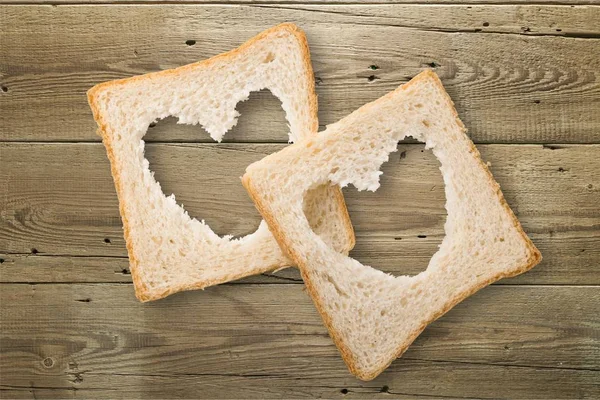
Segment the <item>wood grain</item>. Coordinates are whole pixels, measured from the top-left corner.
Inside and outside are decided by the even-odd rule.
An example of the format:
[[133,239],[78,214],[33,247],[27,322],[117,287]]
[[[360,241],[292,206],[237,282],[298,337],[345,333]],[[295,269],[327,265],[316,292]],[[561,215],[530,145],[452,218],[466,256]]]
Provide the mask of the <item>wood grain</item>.
[[404,356],[373,382],[360,382],[349,375],[310,300],[299,285],[262,285],[222,286],[204,291],[189,292],[150,304],[141,304],[134,298],[130,285],[108,284],[33,285],[3,284],[0,296],[3,306],[0,310],[2,329],[0,369],[3,376],[2,388],[32,397],[31,390],[53,394],[52,389],[73,390],[76,397],[134,397],[149,398],[202,397],[216,398],[231,397],[233,387],[243,388],[245,398],[341,396],[343,388],[361,397],[378,393],[385,385],[390,393],[411,396],[546,398],[596,397],[599,393],[600,319],[596,309],[600,296],[598,287],[491,286],[462,303],[429,327]]
[[[86,256],[14,254],[0,254],[0,283],[92,283],[96,282],[109,283],[131,283],[128,259],[124,256]],[[598,271],[600,264],[600,238],[597,232],[586,236],[582,234],[570,235],[534,235],[533,239],[544,256],[543,263],[527,273],[514,278],[501,280],[496,284],[507,285],[531,284],[566,285],[600,285],[600,278]],[[414,275],[424,270],[442,238],[424,239],[416,238],[396,241],[392,238],[376,238],[362,235],[357,237],[357,245],[350,255],[366,264],[396,275]],[[294,267],[232,282],[232,284],[277,283],[303,284],[299,273]],[[125,254],[125,246],[119,237],[116,251]]]
[[[117,200],[104,148],[101,144],[46,144],[0,143],[0,186],[8,188],[0,200],[3,218],[0,222],[0,244],[5,262],[0,265],[3,282],[101,282],[130,281],[118,275],[126,266],[126,260],[106,260],[102,257],[126,257]],[[502,187],[507,200],[544,256],[544,262],[526,275],[506,282],[552,284],[600,284],[600,277],[597,272],[600,265],[600,175],[600,145],[546,147],[539,145],[479,145],[479,149]],[[377,192],[359,192],[352,188],[343,189],[358,239],[353,255],[363,262],[395,274],[413,274],[425,269],[431,256],[443,239],[445,216],[443,183],[436,158],[420,144],[402,144],[383,167],[382,186]],[[258,225],[260,217],[238,180],[247,165],[283,147],[279,144],[148,144],[146,154],[166,194],[175,193],[178,200],[194,217],[204,218],[217,233],[241,235],[252,232]],[[294,271],[278,273],[283,278],[298,279]],[[65,256],[52,261],[45,256]],[[98,257],[84,261],[78,258],[91,256]],[[90,275],[81,272],[95,269]],[[36,253],[39,257],[22,257]]]
[[[319,2],[319,0],[242,0],[170,0],[167,2],[163,0],[128,0],[127,3],[140,5],[151,4],[214,4],[218,5],[227,4],[233,5],[252,4],[258,3],[262,5],[271,3],[279,5],[282,4],[292,4],[296,3],[304,5],[311,4],[325,5],[330,4],[409,4],[413,3],[420,4],[472,4],[476,5],[481,4],[523,4],[532,3],[528,0],[449,0],[395,0],[391,1],[381,0],[328,0],[325,2]],[[99,4],[122,5],[124,1],[116,0],[0,0],[0,4],[49,4],[53,5],[64,4]],[[536,0],[536,4],[541,5],[590,5],[597,4],[595,0]]]
[[[431,399],[500,398],[545,399],[600,398],[600,77],[598,65],[600,6],[594,0],[540,0],[528,5],[525,0],[395,0],[393,4],[356,4],[357,0],[301,1],[210,0],[192,1],[133,0],[126,6],[115,0],[0,0],[0,398],[108,398],[113,399],[228,398],[308,398]],[[526,274],[499,282],[469,298],[426,329],[405,355],[372,382],[357,381],[346,369],[293,267],[198,291],[181,293],[151,304],[140,304],[134,297],[116,196],[104,148],[99,142],[84,92],[98,82],[179,66],[230,50],[267,27],[286,21],[295,22],[307,32],[315,71],[322,128],[395,88],[424,68],[433,68],[442,78],[473,138],[516,214],[544,256],[544,262]],[[247,165],[285,146],[287,127],[279,101],[265,90],[237,106],[242,118],[222,145],[211,144],[202,127],[177,125],[170,117],[147,130],[147,158],[167,194],[174,193],[192,216],[206,219],[217,233],[249,234],[261,220],[238,180]],[[404,142],[383,167],[382,188],[374,194],[344,189],[358,241],[351,256],[394,275],[415,274],[425,269],[442,238],[445,218],[443,184],[436,159],[422,145]]]
[[[394,375],[368,383],[360,382],[340,375],[333,377],[327,372],[320,376],[315,372],[300,378],[286,374],[249,374],[245,375],[225,374],[145,374],[101,373],[88,372],[84,374],[75,372],[61,378],[66,388],[10,385],[0,386],[0,395],[8,399],[73,399],[77,398],[136,399],[171,399],[194,398],[227,399],[233,398],[256,399],[293,399],[297,398],[362,399],[486,399],[508,398],[513,399],[595,399],[598,395],[598,371],[563,369],[529,368],[449,362],[411,360],[403,359],[400,366],[394,368]],[[318,358],[309,360],[320,362]]]
[[[99,141],[84,92],[98,82],[174,67],[197,61],[236,47],[263,29],[283,21],[294,21],[306,30],[311,48],[320,105],[321,126],[335,122],[360,106],[390,91],[424,68],[433,67],[443,80],[474,140],[479,143],[600,143],[600,85],[598,81],[597,52],[600,34],[600,7],[584,6],[434,6],[397,4],[364,6],[266,5],[232,6],[175,5],[163,6],[60,6],[5,6],[0,14],[0,83],[4,89],[0,94],[0,139],[7,141]],[[242,116],[239,125],[226,136],[226,140],[249,142],[285,142],[287,130],[278,100],[263,92],[240,106]],[[201,128],[176,126],[173,120],[161,123],[148,134],[147,141],[210,141]],[[194,46],[185,45],[187,40],[195,40]]]

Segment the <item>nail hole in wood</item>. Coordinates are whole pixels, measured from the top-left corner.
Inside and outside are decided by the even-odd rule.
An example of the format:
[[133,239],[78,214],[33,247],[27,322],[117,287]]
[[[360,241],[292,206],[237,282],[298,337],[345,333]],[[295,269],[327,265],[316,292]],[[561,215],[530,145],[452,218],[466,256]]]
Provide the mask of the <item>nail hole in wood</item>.
[[45,368],[51,368],[54,364],[54,359],[50,357],[46,357],[42,362]]
[[542,145],[544,149],[555,150],[557,150],[561,148],[562,147],[556,146],[545,144]]
[[419,235],[416,237],[421,238],[427,238],[427,236],[425,235]]
[[558,168],[558,172],[565,172],[566,170],[564,168],[560,167]]
[[315,83],[317,86],[322,84],[323,83],[323,79],[319,77],[315,77]]
[[380,78],[374,75],[372,75],[367,78],[369,82],[372,82],[376,80],[377,79],[378,79]]
[[35,255],[36,253],[37,255],[38,251],[36,248],[32,248],[31,251],[31,253]]
[[111,242],[110,238],[104,238],[104,243],[109,244],[111,244]]
[[126,269],[122,269],[122,271],[121,271],[123,275],[129,275],[130,273],[130,271]]
[[436,68],[436,67],[440,66],[440,65],[434,62],[431,62],[426,65],[428,65],[432,68]]
[[0,258],[0,264],[4,263],[5,260],[2,258]]
[[405,159],[406,157],[406,151],[402,151],[400,154],[400,159]]
[[341,389],[340,392],[340,393],[344,394],[344,395],[348,393],[348,389],[344,388],[345,389]]
[[373,70],[377,70],[380,68],[376,65],[371,65],[370,64],[369,69]]
[[79,384],[83,382],[83,374],[81,373],[76,373],[75,376],[74,380],[72,382],[76,384]]
[[194,40],[188,40],[184,43],[189,46],[194,46],[196,43],[196,41]]
[[556,32],[562,32],[562,29],[558,29],[557,27]]
[[488,27],[490,25],[489,22],[483,22],[483,26],[486,27]]
[[91,299],[89,298],[85,298],[87,299],[80,299],[76,301],[81,302],[87,303],[91,302]]
[[389,393],[389,386],[385,385],[381,388],[380,392],[383,393]]
[[3,90],[1,91],[5,93],[8,92],[8,87],[7,87],[3,85],[1,87],[0,85],[0,89]]
[[534,100],[535,105],[536,104],[540,104],[542,102],[539,100]]
[[402,240],[402,238],[400,237],[395,237],[394,240]]

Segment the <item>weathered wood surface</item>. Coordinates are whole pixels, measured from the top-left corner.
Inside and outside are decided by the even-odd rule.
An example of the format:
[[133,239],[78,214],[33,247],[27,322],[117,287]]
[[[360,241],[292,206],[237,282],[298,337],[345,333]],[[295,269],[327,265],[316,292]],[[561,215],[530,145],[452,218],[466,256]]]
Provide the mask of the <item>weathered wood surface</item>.
[[[170,4],[214,4],[218,5],[225,4],[231,5],[250,4],[258,4],[262,5],[271,3],[279,5],[284,4],[297,4],[302,5],[313,4],[321,6],[328,4],[409,4],[429,4],[433,5],[440,4],[473,4],[477,5],[484,4],[490,5],[499,4],[526,4],[532,2],[529,0],[421,0],[395,0],[391,1],[383,0],[328,0],[325,2],[317,0],[218,0],[171,0],[167,1],[163,0],[118,0],[0,0],[0,4],[49,4],[54,5],[67,4],[110,4],[119,5],[124,3],[137,5],[169,3]],[[536,5],[592,5],[597,4],[597,0],[535,0]]]
[[[43,283],[47,282],[68,283],[86,283],[99,282],[104,283],[131,282],[128,259],[124,256],[58,256],[23,254],[0,254],[0,259],[4,260],[0,267],[0,283]],[[598,273],[600,266],[600,235],[596,232],[586,236],[582,233],[574,235],[531,235],[544,257],[543,262],[530,272],[511,279],[504,279],[497,283],[503,285],[536,284],[562,285],[566,284],[583,285],[600,285],[600,277]],[[442,238],[426,239],[407,239],[399,242],[389,238],[376,238],[360,235],[351,256],[366,264],[396,275],[412,275],[424,270],[427,266],[430,258],[436,250]],[[233,283],[301,283],[300,275],[295,267],[271,273],[247,278]],[[118,237],[110,246],[116,246],[119,253],[125,254],[125,247],[122,238]]]
[[189,292],[150,304],[140,304],[134,297],[130,285],[108,284],[35,285],[3,284],[0,296],[1,302],[19,306],[0,308],[3,335],[0,364],[3,375],[1,388],[10,390],[8,394],[34,398],[38,390],[46,396],[143,398],[206,397],[342,397],[344,388],[355,397],[367,397],[382,391],[407,396],[570,398],[597,397],[600,393],[600,318],[597,310],[600,294],[598,287],[491,286],[465,301],[429,327],[401,359],[374,381],[364,383],[350,377],[302,285],[260,285],[222,286],[203,291]]
[[[214,5],[118,5],[116,0],[0,0],[0,4],[114,3],[106,6],[0,6],[0,398],[444,398],[600,398],[600,94],[598,54],[600,46],[600,6],[572,6],[599,2],[582,0],[539,0],[533,6],[499,0],[434,0],[438,4],[352,5],[355,0],[332,6],[314,2],[241,0],[242,6],[224,0]],[[434,68],[442,78],[473,138],[522,224],[544,255],[544,262],[525,275],[501,281],[464,302],[429,327],[402,358],[371,383],[355,380],[347,371],[293,268],[252,277],[202,291],[182,293],[154,303],[142,304],[135,300],[109,164],[85,99],[85,91],[95,83],[195,62],[235,47],[262,30],[282,21],[294,21],[307,31],[315,70],[322,128],[396,87],[424,68]],[[259,92],[237,107],[242,113],[238,126],[226,135],[224,145],[189,143],[210,141],[201,127],[177,125],[173,119],[161,121],[147,132],[147,157],[166,193],[174,192],[192,216],[206,219],[217,233],[249,234],[261,220],[238,180],[247,165],[285,146],[287,126],[279,102],[269,92]],[[419,144],[403,143],[383,168],[382,187],[376,194],[344,189],[358,239],[353,257],[396,275],[422,272],[442,239],[445,216],[443,184],[436,159]]]
[[[319,399],[422,399],[495,399],[499,398],[552,399],[596,399],[598,395],[597,382],[599,372],[586,370],[528,368],[435,361],[405,360],[386,379],[381,378],[369,383],[359,382],[340,375],[333,376],[312,370],[307,378],[298,379],[292,374],[267,375],[263,374],[233,375],[205,374],[200,375],[186,374],[139,375],[135,374],[100,374],[88,373],[85,381],[68,389],[45,387],[10,387],[0,392],[8,399],[77,399],[81,398],[136,399],[236,398],[251,399]],[[79,381],[77,373],[71,375],[71,381]],[[500,386],[496,383],[501,380],[506,383]],[[336,364],[333,368],[345,368]]]
[[[269,5],[234,6],[171,5],[164,6],[4,6],[0,15],[0,85],[0,123],[3,141],[99,141],[85,96],[85,91],[98,82],[169,68],[200,60],[233,48],[267,27],[286,21],[296,22],[307,32],[318,86],[321,125],[332,123],[364,104],[381,96],[426,67],[434,67],[443,80],[474,140],[480,143],[600,143],[600,88],[598,72],[598,49],[600,45],[600,6],[550,6],[530,5],[474,6],[374,5],[367,6]],[[242,114],[239,126],[226,136],[226,140],[252,142],[285,142],[287,130],[279,103],[267,93],[240,107]],[[177,127],[171,122],[158,125],[146,138],[150,141],[210,141],[199,127]]]
[[[126,257],[117,200],[104,148],[100,143],[48,144],[0,143],[0,185],[7,189],[0,201],[3,217],[0,227],[0,249],[4,249],[6,262],[0,265],[4,282],[38,282],[42,279],[54,282],[122,281],[119,273],[126,265],[125,260],[106,260],[102,257]],[[479,149],[503,189],[505,196],[527,231],[545,256],[543,263],[531,272],[508,282],[554,284],[600,284],[600,173],[600,145],[559,146],[525,145],[480,145]],[[383,167],[382,186],[377,192],[358,192],[353,187],[344,190],[358,240],[353,255],[362,261],[394,274],[416,273],[424,269],[444,235],[443,225],[446,217],[444,187],[436,158],[420,144],[402,144]],[[175,193],[178,200],[194,217],[205,219],[217,233],[241,235],[253,232],[261,219],[238,180],[247,165],[285,146],[280,144],[147,144],[147,158],[166,194]],[[18,256],[33,253],[43,256],[58,255],[65,257],[52,261],[42,258],[30,259]],[[89,262],[95,270],[90,277],[83,273]],[[281,272],[283,277],[298,278],[293,272]],[[56,280],[45,274],[51,267]],[[77,257],[97,257],[83,262]]]

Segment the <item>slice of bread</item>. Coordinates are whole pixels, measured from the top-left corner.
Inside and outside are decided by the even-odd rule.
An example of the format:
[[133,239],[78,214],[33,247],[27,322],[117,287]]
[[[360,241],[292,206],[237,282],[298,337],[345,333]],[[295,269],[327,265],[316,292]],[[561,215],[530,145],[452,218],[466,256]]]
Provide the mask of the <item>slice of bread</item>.
[[[260,34],[238,48],[205,61],[174,69],[101,84],[88,91],[88,99],[108,154],[118,196],[136,295],[141,301],[155,300],[179,291],[202,288],[240,278],[293,265],[283,253],[263,221],[256,232],[240,239],[218,236],[205,223],[192,218],[177,204],[173,195],[165,197],[145,158],[143,137],[150,123],[168,116],[178,116],[179,123],[201,124],[215,140],[221,141],[224,133],[236,124],[239,114],[235,108],[238,102],[246,100],[251,92],[267,88],[281,100],[290,128],[289,139],[293,141],[315,134],[318,128],[316,95],[307,42],[304,33],[293,24],[282,24]],[[325,185],[307,194],[307,214],[316,231],[335,249],[346,254],[354,245],[354,235],[340,189]]]
[[[280,244],[296,262],[314,302],[351,372],[363,380],[373,379],[406,350],[425,327],[459,302],[483,287],[501,278],[517,275],[531,268],[541,260],[541,255],[526,235],[504,199],[499,187],[471,141],[437,75],[427,70],[394,91],[354,112],[316,136],[292,145],[249,166],[243,178],[243,183]],[[330,182],[342,186],[352,184],[359,190],[375,190],[379,187],[380,166],[397,147],[398,141],[408,136],[424,141],[439,160],[445,185],[447,217],[443,242],[425,271],[415,276],[391,276],[339,253],[315,234],[302,211],[303,196],[310,189]]]

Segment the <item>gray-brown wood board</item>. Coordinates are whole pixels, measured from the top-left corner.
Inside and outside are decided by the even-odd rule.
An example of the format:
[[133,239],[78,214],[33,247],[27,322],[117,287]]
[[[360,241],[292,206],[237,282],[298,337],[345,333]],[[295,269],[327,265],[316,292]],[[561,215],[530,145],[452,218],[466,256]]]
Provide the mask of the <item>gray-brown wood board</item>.
[[[441,4],[305,4],[293,1],[244,5],[153,4],[125,6],[99,0],[104,6],[3,5],[0,9],[0,398],[600,398],[600,9],[584,1],[541,1],[534,5],[509,4],[500,0]],[[284,20],[298,23],[308,33],[319,97],[321,126],[332,123],[366,102],[376,99],[425,68],[434,68],[441,76],[472,136],[524,227],[544,255],[544,262],[525,275],[501,281],[473,296],[431,325],[402,358],[372,382],[360,382],[348,373],[303,287],[298,271],[292,268],[249,278],[203,291],[182,293],[154,303],[141,304],[134,298],[116,197],[108,163],[84,95],[94,83],[186,64],[232,49],[261,30]],[[248,164],[286,146],[286,123],[279,102],[267,92],[258,92],[239,106],[241,121],[226,137],[227,144],[212,144],[201,127],[180,126],[172,119],[158,122],[147,134],[147,157],[166,194],[174,193],[192,216],[205,219],[218,233],[246,234],[261,220],[237,179]],[[402,143],[385,166],[381,189],[373,194],[344,189],[358,241],[352,256],[392,274],[415,274],[423,270],[442,239],[445,216],[443,184],[436,159],[422,144]]]
[[[433,67],[443,80],[475,143],[598,143],[600,139],[600,97],[598,47],[600,32],[600,7],[532,6],[283,6],[262,6],[161,6],[5,7],[0,15],[0,52],[2,83],[0,124],[6,140],[49,141],[99,141],[85,96],[85,91],[98,82],[177,66],[203,59],[233,48],[265,28],[284,21],[294,21],[307,31],[318,87],[321,125],[333,123],[367,102],[374,100],[405,82],[425,67]],[[227,141],[284,142],[286,129],[278,103],[265,95],[257,96],[261,114],[244,120],[248,107],[241,106],[242,120],[237,128],[225,136]],[[162,132],[154,132],[145,139],[164,141],[211,141],[199,128],[175,129],[171,125]]]

